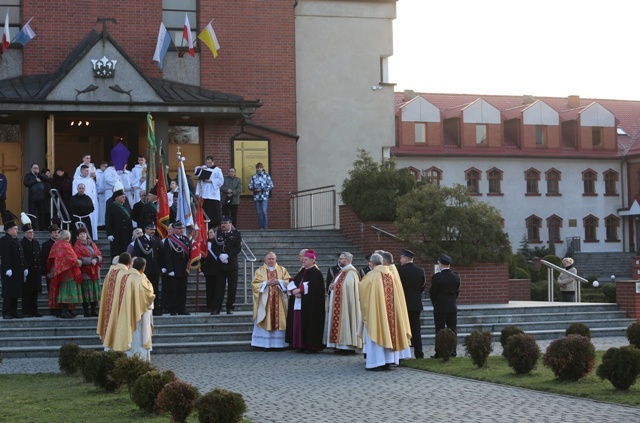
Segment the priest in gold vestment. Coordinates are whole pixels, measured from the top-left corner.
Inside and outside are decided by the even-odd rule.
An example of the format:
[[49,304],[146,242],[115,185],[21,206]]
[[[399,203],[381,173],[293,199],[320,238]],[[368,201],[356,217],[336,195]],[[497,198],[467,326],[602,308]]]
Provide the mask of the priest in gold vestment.
[[360,331],[364,342],[363,351],[366,355],[366,370],[387,370],[390,364],[399,364],[400,359],[411,358],[410,342],[411,334],[403,288],[399,279],[394,277],[388,267],[383,265],[383,260],[380,254],[374,253],[370,258],[370,262],[373,268],[362,280],[359,285],[360,301],[363,326]]
[[285,341],[286,317],[288,301],[287,294],[287,285],[291,278],[286,268],[277,264],[277,255],[273,252],[268,252],[264,258],[264,264],[256,270],[252,283],[253,299],[253,321],[254,325],[251,346],[265,348],[283,348],[289,346]]
[[339,255],[338,261],[341,267],[341,271],[334,278],[329,287],[329,302],[327,322],[327,339],[326,344],[328,348],[335,348],[335,353],[343,355],[354,354],[357,350],[362,348],[362,340],[358,334],[358,326],[361,320],[361,315],[358,285],[360,281],[358,271],[352,264],[353,255],[348,252],[344,252]]
[[105,279],[97,331],[106,350],[124,351],[128,356],[136,355],[145,360],[150,361],[153,303],[155,297],[152,285],[144,274],[146,260],[142,258],[136,258],[133,262],[133,269],[128,270],[131,265],[131,257],[126,252],[119,255],[119,262],[111,267]]

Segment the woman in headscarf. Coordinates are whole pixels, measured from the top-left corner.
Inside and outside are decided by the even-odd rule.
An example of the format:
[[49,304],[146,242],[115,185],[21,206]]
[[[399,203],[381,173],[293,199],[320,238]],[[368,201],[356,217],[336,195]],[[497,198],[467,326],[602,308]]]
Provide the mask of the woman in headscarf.
[[[557,280],[560,286],[562,298],[564,302],[576,302],[576,285],[577,281],[572,277],[563,273],[558,276]],[[577,269],[573,265],[574,261],[571,257],[567,257],[562,260],[562,264],[564,269],[577,276]]]
[[285,340],[292,347],[303,353],[314,353],[323,350],[323,339],[325,316],[325,291],[323,274],[316,265],[316,253],[310,249],[305,251],[302,261],[303,267],[288,285],[287,289],[290,296],[289,298]]
[[76,316],[69,310],[75,307],[75,304],[82,302],[82,291],[80,285],[82,282],[82,276],[80,266],[83,264],[76,254],[70,242],[71,238],[71,234],[67,229],[60,232],[58,239],[52,247],[48,260],[49,267],[53,269],[53,277],[50,284],[49,291],[49,309],[63,309],[58,317],[63,318],[72,318]]
[[96,244],[89,238],[86,228],[83,227],[78,230],[78,237],[74,246],[74,251],[82,263],[81,269],[82,275],[82,282],[81,287],[83,308],[85,317],[97,317],[98,313],[97,308],[101,293],[100,282],[100,267],[103,261],[102,255]]

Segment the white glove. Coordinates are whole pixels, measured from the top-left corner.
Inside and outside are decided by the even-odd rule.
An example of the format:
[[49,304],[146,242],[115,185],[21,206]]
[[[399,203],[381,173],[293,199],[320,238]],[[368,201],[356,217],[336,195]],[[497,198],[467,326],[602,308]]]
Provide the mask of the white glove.
[[172,277],[176,276],[175,275],[175,272],[173,271],[172,271],[167,274]]
[[9,268],[6,272],[6,276],[11,277],[12,275],[12,270],[10,269]]
[[204,276],[204,273],[203,272],[199,272],[199,273],[200,276]]
[[28,269],[25,269],[23,273],[23,274],[25,278],[27,277],[29,272],[28,273]]
[[166,273],[167,271],[167,269],[166,268],[162,268],[161,271],[162,273]]
[[114,236],[112,235],[110,235],[107,237],[110,242],[113,242],[114,240]]
[[97,263],[97,259],[95,258],[94,258],[92,260],[91,258],[91,263],[94,267]]
[[219,256],[221,262],[226,263],[224,264],[228,263],[228,254],[224,253]]

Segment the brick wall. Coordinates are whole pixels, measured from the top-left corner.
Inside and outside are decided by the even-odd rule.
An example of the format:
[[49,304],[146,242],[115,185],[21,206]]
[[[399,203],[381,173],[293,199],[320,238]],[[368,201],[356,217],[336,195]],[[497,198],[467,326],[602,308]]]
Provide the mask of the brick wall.
[[531,281],[528,279],[509,279],[509,301],[531,301]]
[[[465,267],[457,267],[453,264],[452,269],[460,274],[462,283],[458,304],[491,304],[508,303],[510,298],[510,283],[508,277],[508,263],[497,264],[493,263],[479,263],[473,266]],[[362,251],[369,252],[379,249],[391,252],[397,261],[400,249],[407,247],[407,243],[380,233],[372,228],[372,225],[392,234],[396,233],[392,222],[369,221],[362,221],[349,206],[343,205],[340,208],[340,224],[342,233]],[[416,257],[413,262],[424,268],[427,278],[427,292],[430,286],[430,279],[433,274],[435,260],[427,257]]]
[[621,308],[627,312],[628,316],[640,321],[640,293],[636,293],[636,281],[622,281],[616,280],[616,302]]

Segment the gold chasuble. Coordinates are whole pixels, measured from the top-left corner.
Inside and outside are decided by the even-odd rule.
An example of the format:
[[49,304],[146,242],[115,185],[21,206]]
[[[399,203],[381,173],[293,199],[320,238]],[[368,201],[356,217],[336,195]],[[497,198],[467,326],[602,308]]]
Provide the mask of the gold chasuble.
[[368,272],[359,284],[360,300],[363,321],[367,329],[367,335],[379,346],[396,351],[400,351],[410,347],[411,333],[403,289],[399,278],[395,278],[391,270],[387,266],[377,265],[372,271]]
[[358,335],[358,326],[361,320],[360,303],[358,287],[359,281],[359,275],[357,270],[353,265],[349,264],[343,268],[334,281],[335,285],[330,296],[330,311],[328,333],[328,345],[339,345],[352,347],[356,349],[362,348],[362,340]]
[[274,270],[270,271],[264,263],[256,272],[252,282],[253,300],[253,317],[258,327],[268,331],[279,330],[285,330],[286,326],[287,300],[288,302],[286,290],[282,291],[278,285],[267,286],[266,289],[262,290],[263,283],[273,279],[284,280],[285,288],[291,277],[285,267],[276,264]]

